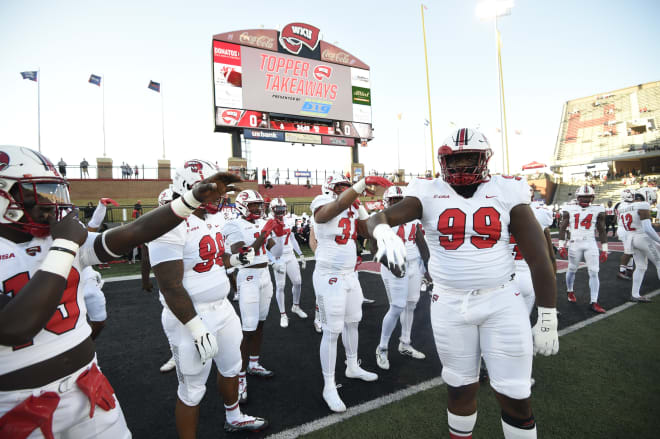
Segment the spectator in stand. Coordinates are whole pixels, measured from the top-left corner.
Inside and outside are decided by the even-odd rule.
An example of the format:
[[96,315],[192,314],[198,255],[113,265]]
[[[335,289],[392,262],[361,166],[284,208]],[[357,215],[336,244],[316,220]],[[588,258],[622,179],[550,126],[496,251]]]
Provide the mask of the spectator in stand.
[[62,157],[58,163],[59,173],[62,175],[60,176],[66,177],[66,165],[67,167],[66,161],[65,163]]
[[134,170],[135,179],[138,179],[139,175],[139,170],[138,165],[135,165]]
[[80,177],[81,179],[85,178],[89,178],[88,169],[89,164],[88,163],[84,157],[83,159],[80,163]]
[[126,165],[123,161],[121,165],[122,179],[126,179],[127,178]]
[[95,208],[92,202],[90,201],[86,207],[83,210],[84,219],[85,219],[87,223],[92,217],[94,212]]
[[140,217],[143,213],[143,208],[141,204],[141,200],[137,200],[136,204],[134,205],[133,214],[133,218],[136,219]]
[[280,175],[279,168],[277,168],[275,175],[274,183],[276,184],[280,184]]
[[262,171],[262,182],[265,186],[266,184],[267,173],[265,168],[263,168]]

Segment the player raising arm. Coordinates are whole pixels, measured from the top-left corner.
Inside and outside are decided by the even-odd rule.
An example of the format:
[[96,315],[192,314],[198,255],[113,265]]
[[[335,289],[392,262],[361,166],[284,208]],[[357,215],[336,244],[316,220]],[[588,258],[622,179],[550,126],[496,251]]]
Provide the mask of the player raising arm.
[[[536,428],[531,405],[531,369],[533,352],[549,355],[558,352],[556,305],[556,281],[544,242],[544,235],[529,206],[529,189],[523,177],[489,176],[487,164],[492,152],[487,139],[477,130],[462,128],[452,133],[437,151],[443,178],[429,181],[416,178],[408,187],[404,200],[373,216],[367,221],[370,234],[377,239],[379,249],[377,257],[389,252],[388,259],[396,264],[401,260],[402,244],[390,227],[418,219],[422,222],[430,252],[429,271],[434,283],[431,308],[431,319],[436,346],[443,367],[441,376],[448,386],[448,422],[451,435],[470,438],[477,418],[477,396],[480,358],[484,357],[490,373],[490,381],[502,410],[502,425],[505,438],[536,438]],[[513,233],[530,268],[539,311],[538,321],[532,332],[524,301],[513,279],[514,265],[509,246],[509,231]]]

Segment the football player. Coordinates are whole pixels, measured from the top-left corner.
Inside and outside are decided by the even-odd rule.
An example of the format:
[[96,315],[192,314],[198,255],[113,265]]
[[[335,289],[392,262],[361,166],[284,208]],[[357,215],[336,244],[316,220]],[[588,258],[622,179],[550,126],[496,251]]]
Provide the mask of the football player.
[[609,229],[612,228],[612,237],[616,236],[616,232],[617,224],[616,218],[615,209],[613,205],[612,200],[608,200],[607,205],[605,209],[606,219],[606,234],[608,234]]
[[660,244],[660,239],[652,226],[650,216],[650,205],[648,201],[651,197],[644,187],[634,193],[636,202],[619,205],[618,214],[621,219],[622,226],[626,231],[626,237],[629,237],[635,264],[635,269],[632,276],[632,291],[630,300],[634,302],[650,302],[650,299],[640,295],[640,289],[648,264],[649,259],[653,262],[660,278],[660,253],[657,244]]
[[624,208],[634,202],[635,194],[631,189],[624,189],[621,193],[621,201],[616,204],[614,208],[615,214],[617,218],[617,222],[616,233],[619,239],[623,244],[623,253],[621,256],[619,270],[617,277],[624,280],[631,280],[633,269],[633,265],[632,234],[627,233],[623,223],[624,218],[618,214],[620,208]]
[[[589,277],[590,297],[590,309],[597,313],[606,313],[605,309],[598,304],[599,286],[599,263],[606,262],[608,255],[608,247],[605,229],[605,211],[602,206],[592,204],[595,197],[595,193],[593,188],[585,184],[576,190],[577,205],[566,205],[562,214],[562,219],[559,232],[559,255],[564,259],[568,257],[568,269],[566,274],[567,297],[569,302],[576,303],[577,299],[574,293],[574,281],[579,264],[583,259],[586,263]],[[595,235],[597,231],[601,245],[600,255],[596,242]],[[567,228],[570,232],[570,244],[567,249],[566,234]]]
[[[295,219],[286,216],[287,210],[286,201],[282,198],[274,198],[270,203],[271,215],[282,225],[273,230],[271,237],[275,243],[275,247],[281,247],[275,252],[282,253],[279,258],[273,257],[273,263],[274,275],[276,283],[276,299],[280,314],[280,326],[285,328],[288,327],[288,318],[286,312],[284,289],[287,275],[292,283],[293,306],[292,304],[291,312],[303,319],[307,318],[307,314],[300,308],[301,284],[301,273],[300,268],[304,270],[306,266],[306,261],[297,241],[292,234],[292,229],[295,224]],[[294,251],[299,255],[300,261],[300,267],[295,259]]]
[[[411,330],[416,306],[419,299],[422,279],[425,275],[430,282],[430,277],[427,272],[429,253],[421,223],[417,219],[408,223],[397,226],[393,228],[398,237],[404,242],[407,255],[407,264],[405,272],[402,277],[394,275],[385,265],[380,271],[390,305],[388,310],[383,319],[379,346],[376,350],[376,360],[379,367],[385,370],[389,369],[388,347],[391,335],[399,319],[401,323],[401,335],[398,350],[400,354],[416,359],[421,360],[426,358],[425,354],[412,347],[411,342]],[[383,204],[385,208],[392,206],[404,199],[404,190],[398,186],[390,186],[383,195]]]
[[49,160],[38,152],[18,146],[1,146],[0,154],[0,254],[6,255],[0,267],[1,292],[0,297],[0,431],[4,436],[13,438],[38,437],[104,438],[115,439],[132,437],[111,385],[99,369],[88,323],[80,278],[83,267],[116,259],[137,245],[154,239],[177,226],[204,202],[214,200],[226,192],[226,186],[241,180],[236,175],[223,173],[213,174],[168,206],[155,209],[129,224],[109,230],[101,234],[89,233],[77,217],[69,198],[68,185]]
[[[448,423],[451,437],[471,438],[477,415],[477,398],[480,358],[484,358],[490,374],[490,382],[502,410],[502,426],[505,438],[536,438],[536,426],[531,405],[531,369],[533,352],[547,355],[556,354],[558,350],[556,306],[556,283],[547,249],[538,243],[544,241],[543,233],[529,206],[529,189],[523,177],[489,176],[488,163],[493,151],[484,135],[474,129],[460,128],[447,137],[438,151],[442,177],[433,180],[415,179],[408,186],[405,199],[373,216],[367,221],[370,233],[378,242],[377,259],[387,258],[388,264],[398,266],[405,262],[404,246],[391,227],[419,219],[424,227],[430,252],[429,271],[434,284],[431,307],[431,320],[436,347],[443,366],[442,377],[448,386]],[[539,320],[532,330],[525,303],[513,278],[515,268],[509,245],[509,232],[514,234],[521,251],[530,268],[538,305]]]
[[225,224],[223,231],[227,245],[231,248],[231,253],[236,254],[244,247],[251,247],[256,255],[251,263],[239,269],[236,280],[243,334],[243,340],[241,344],[242,364],[239,376],[239,393],[241,402],[247,402],[247,386],[246,373],[267,378],[274,376],[273,372],[265,368],[259,363],[264,323],[267,317],[273,292],[266,250],[272,250],[273,256],[278,257],[277,249],[272,249],[275,243],[269,236],[278,223],[274,218],[267,221],[262,219],[265,204],[261,195],[253,190],[245,190],[237,194],[235,204],[241,216]]
[[[315,234],[313,216],[309,220],[310,232],[309,245],[311,250],[315,255],[318,244]],[[317,333],[322,333],[320,314],[318,303],[318,296],[315,291],[315,315],[313,324],[314,328]]]
[[320,345],[320,359],[324,382],[322,395],[331,410],[335,412],[344,412],[346,408],[337,391],[335,375],[338,336],[342,333],[342,340],[346,354],[346,364],[345,377],[375,382],[378,376],[361,368],[358,361],[358,325],[362,317],[363,294],[355,268],[357,258],[356,251],[356,240],[359,226],[365,235],[364,220],[368,218],[366,210],[357,203],[358,196],[364,192],[367,185],[376,184],[385,187],[391,186],[391,182],[381,177],[369,176],[352,185],[347,178],[339,174],[333,174],[327,177],[322,187],[322,193],[313,200],[310,206],[314,220],[314,232],[317,243],[315,256],[316,262],[313,277],[314,289],[316,293],[323,333]]
[[[242,337],[239,318],[226,297],[229,290],[229,283],[225,271],[226,267],[249,265],[254,256],[254,249],[243,248],[232,255],[226,253],[222,230],[225,223],[224,216],[218,213],[218,200],[198,206],[189,218],[172,231],[149,243],[150,260],[165,303],[162,314],[162,324],[170,344],[176,364],[178,382],[177,399],[175,412],[177,431],[180,438],[195,438],[199,414],[199,405],[206,391],[206,385],[213,361],[218,371],[217,385],[224,402],[226,420],[224,426],[225,431],[258,431],[269,425],[264,419],[246,415],[241,412],[238,401],[238,374],[241,368],[241,356],[240,345]],[[218,169],[213,163],[201,160],[188,160],[182,167],[177,169],[173,181],[172,191],[175,199],[206,176],[215,173]]]

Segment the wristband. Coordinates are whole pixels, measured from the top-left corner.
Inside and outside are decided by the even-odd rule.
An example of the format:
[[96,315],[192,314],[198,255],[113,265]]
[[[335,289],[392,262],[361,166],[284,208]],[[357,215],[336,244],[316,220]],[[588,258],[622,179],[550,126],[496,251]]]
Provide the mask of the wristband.
[[[552,308],[537,306],[538,314],[538,323],[544,326],[547,326],[551,324],[555,327],[553,328],[556,329],[557,321],[557,312],[556,308]],[[550,318],[550,321],[547,319]]]
[[242,264],[239,258],[239,254],[232,254],[230,258],[230,263],[232,267],[242,266]]
[[566,244],[565,240],[559,240],[558,243],[558,247],[561,248],[565,247],[565,242]]
[[67,279],[77,252],[79,245],[71,241],[64,239],[57,239],[53,241],[53,245],[50,249],[39,270],[44,271],[61,276],[62,278]]
[[360,180],[352,186],[352,188],[356,193],[361,194],[366,190],[366,183],[365,179],[362,179]]
[[181,218],[187,218],[198,207],[203,204],[195,198],[191,189],[185,193],[170,203],[169,204],[174,214]]
[[601,243],[601,251],[606,252],[608,252],[608,243]]
[[184,325],[189,331],[194,339],[199,338],[208,332],[204,324],[199,315],[196,315],[191,319]]
[[365,208],[361,205],[358,208],[358,219],[361,220],[365,220],[369,218],[369,216]]

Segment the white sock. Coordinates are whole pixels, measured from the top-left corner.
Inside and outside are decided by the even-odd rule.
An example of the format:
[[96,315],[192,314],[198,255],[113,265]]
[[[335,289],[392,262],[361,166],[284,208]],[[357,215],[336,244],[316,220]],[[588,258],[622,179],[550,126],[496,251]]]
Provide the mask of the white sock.
[[233,404],[227,405],[226,403],[224,406],[226,414],[226,421],[231,423],[231,422],[240,420],[242,416],[242,414],[239,405],[238,400]]
[[256,367],[259,363],[259,356],[249,356],[249,367]]
[[448,421],[450,436],[451,439],[472,439],[472,432],[476,423],[477,415],[476,411],[472,415],[464,416],[456,415],[447,410]]
[[323,374],[325,387],[335,387],[335,371],[336,363],[337,345],[339,334],[331,332],[324,328],[320,345],[320,359],[322,371]]
[[599,281],[598,272],[593,272],[589,271],[589,281],[590,293],[591,303],[597,302],[599,293],[599,285],[600,285]]
[[354,369],[358,368],[358,326],[359,322],[354,322],[350,323],[344,323],[344,328],[342,332],[342,340],[345,350],[346,355],[347,367]]
[[642,269],[638,266],[636,270],[633,272],[632,281],[632,297],[640,297],[640,291],[641,287],[644,277],[646,269]]
[[414,314],[417,303],[415,302],[408,301],[405,308],[403,312],[400,316],[401,326],[401,335],[400,340],[403,344],[407,345],[411,345],[411,332],[414,316]]
[[527,429],[516,427],[506,422],[502,418],[502,426],[505,439],[537,439],[537,433],[536,424],[534,423],[532,428]]
[[379,348],[382,350],[388,349],[389,341],[392,333],[402,312],[403,312],[403,308],[399,307],[395,305],[391,304],[388,311],[385,315],[383,319],[381,333]]

